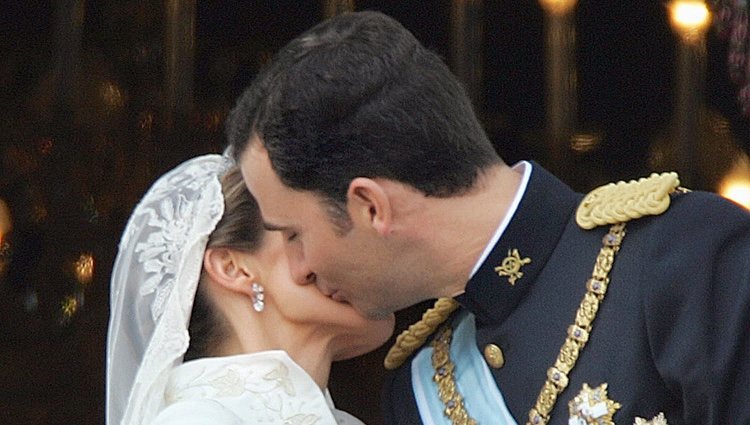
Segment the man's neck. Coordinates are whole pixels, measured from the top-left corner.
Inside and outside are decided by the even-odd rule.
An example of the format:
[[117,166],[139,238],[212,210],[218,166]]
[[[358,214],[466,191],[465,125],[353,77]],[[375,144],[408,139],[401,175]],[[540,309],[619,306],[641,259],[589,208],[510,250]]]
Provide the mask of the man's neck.
[[522,174],[503,164],[490,169],[480,176],[476,186],[471,192],[457,197],[442,199],[427,198],[427,203],[435,203],[425,209],[429,225],[424,228],[433,235],[424,235],[426,241],[430,242],[434,265],[440,269],[440,273],[436,274],[435,297],[452,297],[462,293],[473,268],[503,219],[508,213],[522,179]]

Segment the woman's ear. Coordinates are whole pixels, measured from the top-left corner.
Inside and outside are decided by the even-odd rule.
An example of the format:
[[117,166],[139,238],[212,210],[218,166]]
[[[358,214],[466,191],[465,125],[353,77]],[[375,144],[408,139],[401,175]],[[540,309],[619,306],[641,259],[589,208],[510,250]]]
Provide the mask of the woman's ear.
[[228,290],[249,295],[253,294],[251,289],[253,280],[256,279],[255,273],[247,268],[240,258],[242,254],[229,248],[220,248],[208,248],[204,255],[204,268],[210,279],[220,286]]
[[387,192],[378,182],[369,178],[361,177],[357,177],[351,181],[347,193],[347,203],[348,211],[352,220],[364,225],[369,226],[382,235],[386,235],[390,232],[393,216],[392,206]]

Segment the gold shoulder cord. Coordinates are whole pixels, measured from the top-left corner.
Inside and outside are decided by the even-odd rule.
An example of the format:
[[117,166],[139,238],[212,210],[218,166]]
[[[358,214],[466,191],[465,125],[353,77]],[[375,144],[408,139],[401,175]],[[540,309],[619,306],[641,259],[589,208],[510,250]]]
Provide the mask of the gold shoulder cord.
[[441,298],[436,301],[435,305],[424,313],[421,320],[412,325],[398,336],[395,343],[388,352],[384,361],[384,365],[387,370],[392,370],[397,368],[417,349],[423,345],[426,340],[437,328],[441,324],[447,320],[451,313],[457,309],[459,305],[458,302],[451,298]]
[[649,215],[658,215],[666,211],[670,204],[670,194],[677,190],[679,185],[679,179],[676,173],[669,172],[660,174],[653,173],[650,177],[626,182],[611,183],[595,189],[585,196],[577,211],[576,220],[581,228],[588,229],[603,225],[610,225],[627,221]]

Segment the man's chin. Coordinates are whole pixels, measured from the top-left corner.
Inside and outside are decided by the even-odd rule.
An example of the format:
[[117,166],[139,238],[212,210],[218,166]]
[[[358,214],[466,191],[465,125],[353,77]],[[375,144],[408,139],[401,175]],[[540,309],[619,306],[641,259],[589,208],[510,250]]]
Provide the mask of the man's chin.
[[388,310],[370,308],[364,309],[354,306],[357,311],[364,317],[369,320],[374,321],[379,321],[390,320],[394,317],[394,313]]

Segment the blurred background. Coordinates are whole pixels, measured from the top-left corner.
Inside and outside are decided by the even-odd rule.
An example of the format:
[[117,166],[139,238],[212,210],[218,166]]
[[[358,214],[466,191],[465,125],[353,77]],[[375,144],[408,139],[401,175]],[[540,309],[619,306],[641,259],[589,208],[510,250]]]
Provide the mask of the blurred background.
[[[377,9],[398,19],[426,45],[441,54],[464,83],[495,146],[506,160],[535,159],[581,192],[613,180],[638,178],[654,171],[678,170],[687,187],[714,191],[750,207],[750,77],[747,5],[743,1],[565,0],[509,0],[359,1],[355,0],[243,1],[151,0],[15,2],[5,0],[0,13],[0,393],[0,424],[100,424],[104,422],[104,360],[108,306],[109,273],[122,229],[133,206],[157,176],[188,157],[224,148],[223,121],[238,95],[272,54],[290,39],[326,17],[349,10]],[[338,405],[372,424],[381,423],[379,401],[385,347],[373,354],[334,366],[331,388]],[[397,328],[402,329],[421,315],[424,304],[400,313]]]

